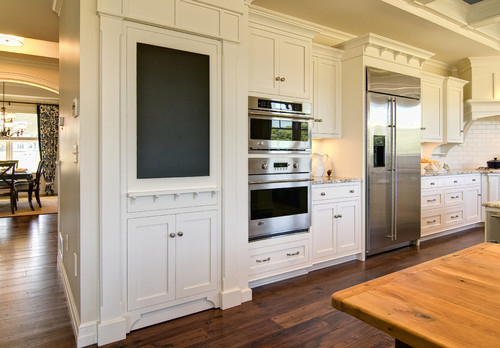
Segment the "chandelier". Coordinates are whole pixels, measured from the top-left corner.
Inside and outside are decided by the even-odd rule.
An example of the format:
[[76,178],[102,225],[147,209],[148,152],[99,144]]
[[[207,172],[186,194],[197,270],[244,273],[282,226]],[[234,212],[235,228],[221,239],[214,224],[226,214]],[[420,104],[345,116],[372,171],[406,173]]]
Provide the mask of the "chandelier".
[[14,128],[14,122],[15,114],[7,114],[5,106],[5,82],[3,82],[2,97],[2,105],[0,113],[0,137],[9,137],[14,135],[19,136],[23,135],[24,129],[23,127],[19,127],[16,131]]

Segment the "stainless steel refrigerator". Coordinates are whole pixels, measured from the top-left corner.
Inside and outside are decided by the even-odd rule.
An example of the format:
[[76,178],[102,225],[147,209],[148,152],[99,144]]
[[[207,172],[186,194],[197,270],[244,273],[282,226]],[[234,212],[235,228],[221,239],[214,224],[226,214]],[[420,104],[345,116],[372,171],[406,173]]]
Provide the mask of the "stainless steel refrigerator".
[[366,67],[366,113],[366,133],[367,139],[366,162],[366,199],[366,251],[368,256],[416,242],[420,237],[420,153],[421,121],[420,96],[420,79],[388,71]]

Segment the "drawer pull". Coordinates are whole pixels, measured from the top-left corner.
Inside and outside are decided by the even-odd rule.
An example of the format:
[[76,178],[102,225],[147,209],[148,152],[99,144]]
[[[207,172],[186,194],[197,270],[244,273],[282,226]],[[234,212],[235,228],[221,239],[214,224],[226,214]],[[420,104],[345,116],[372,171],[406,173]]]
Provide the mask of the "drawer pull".
[[301,252],[297,251],[293,253],[288,253],[285,255],[290,256],[296,256],[300,254],[300,253]]
[[475,180],[477,179],[472,179],[473,182],[477,181]]
[[270,261],[271,259],[272,258],[268,257],[265,259],[259,260],[258,258],[256,261],[257,263],[261,263]]
[[456,199],[460,198],[460,196],[451,196],[451,199]]
[[452,219],[459,218],[459,215],[454,215],[456,216],[451,216]]
[[454,180],[454,183],[458,183],[458,181],[456,180]]
[[428,224],[435,223],[436,223],[436,220],[434,219],[435,220],[427,221]]
[[355,193],[355,190],[352,190],[352,189],[348,192],[351,193]]
[[325,192],[320,192],[322,193],[319,195],[324,196],[327,194]]
[[433,186],[436,184],[433,182],[431,182],[430,185]]
[[427,202],[434,202],[437,200],[435,199],[428,199]]

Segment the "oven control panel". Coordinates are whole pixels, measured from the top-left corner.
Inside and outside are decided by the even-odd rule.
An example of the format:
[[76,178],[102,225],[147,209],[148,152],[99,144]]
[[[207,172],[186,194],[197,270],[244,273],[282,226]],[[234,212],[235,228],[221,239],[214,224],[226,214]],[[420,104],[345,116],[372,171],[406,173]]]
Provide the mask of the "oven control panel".
[[264,157],[266,158],[249,158],[249,175],[263,174],[298,173],[311,173],[311,158],[306,156],[302,157],[276,158]]

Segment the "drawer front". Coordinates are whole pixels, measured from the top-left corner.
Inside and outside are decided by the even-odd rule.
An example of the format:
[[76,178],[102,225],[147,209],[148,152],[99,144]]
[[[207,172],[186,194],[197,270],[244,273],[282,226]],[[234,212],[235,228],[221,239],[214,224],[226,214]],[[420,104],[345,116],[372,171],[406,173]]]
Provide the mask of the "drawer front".
[[343,198],[348,198],[350,197],[355,198],[359,197],[360,193],[360,186],[358,185],[334,186],[330,186],[320,185],[320,187],[313,187],[313,191],[312,198],[315,201],[332,199]]
[[457,209],[455,210],[447,210],[445,214],[445,223],[448,225],[462,224],[464,220],[464,210],[462,209]]
[[426,178],[422,178],[421,181],[421,189],[427,189],[438,188],[443,187],[443,178],[437,177],[428,177]]
[[444,201],[443,197],[444,193],[443,190],[429,190],[429,192],[422,192],[421,197],[421,209],[423,210],[435,208],[442,208],[444,205]]
[[454,190],[452,189],[447,189],[449,190],[445,190],[445,206],[450,205],[460,204],[464,203],[464,196],[465,194],[464,189],[458,189]]
[[479,174],[475,174],[473,175],[467,175],[465,178],[465,184],[468,185],[479,185],[481,182],[481,175]]
[[421,221],[421,235],[424,236],[430,234],[434,231],[439,230],[443,222],[443,216],[440,212],[435,214],[431,214],[426,216],[422,216]]
[[444,181],[445,187],[454,187],[463,186],[465,183],[465,177],[463,176],[450,176],[445,178],[444,177]]
[[249,274],[252,275],[281,269],[300,264],[308,261],[308,239],[294,242],[266,247],[250,250],[250,255]]

